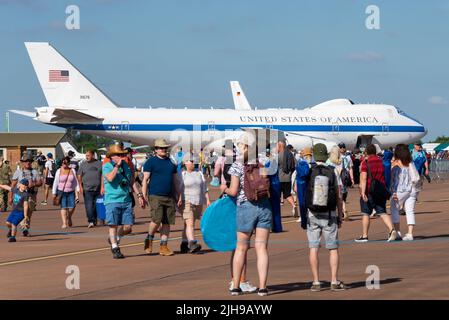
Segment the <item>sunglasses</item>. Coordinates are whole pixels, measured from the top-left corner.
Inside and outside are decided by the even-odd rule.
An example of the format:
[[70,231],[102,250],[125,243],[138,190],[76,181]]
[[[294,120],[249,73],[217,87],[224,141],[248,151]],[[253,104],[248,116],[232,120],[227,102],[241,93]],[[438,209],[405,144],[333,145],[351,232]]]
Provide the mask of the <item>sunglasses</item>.
[[169,148],[167,147],[157,147],[154,149],[159,150],[166,150]]

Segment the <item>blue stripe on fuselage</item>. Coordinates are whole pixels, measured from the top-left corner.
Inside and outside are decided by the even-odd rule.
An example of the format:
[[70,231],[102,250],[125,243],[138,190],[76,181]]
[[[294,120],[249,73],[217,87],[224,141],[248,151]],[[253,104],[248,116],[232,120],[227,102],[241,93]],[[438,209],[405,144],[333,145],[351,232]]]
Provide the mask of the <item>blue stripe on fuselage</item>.
[[[370,125],[365,126],[359,125],[352,126],[346,125],[332,126],[334,125],[273,125],[268,128],[290,132],[333,132],[383,132],[386,126],[388,132],[425,132],[425,128],[422,126],[392,126]],[[54,124],[57,126],[65,128],[72,128],[77,130],[96,131],[121,131],[123,126],[124,131],[172,131],[181,129],[189,131],[201,127],[202,132],[213,128],[206,124],[199,125],[185,124],[101,124]],[[212,126],[219,131],[230,130],[234,130],[246,127],[251,128],[255,128],[259,127],[263,128],[267,125],[217,125]]]

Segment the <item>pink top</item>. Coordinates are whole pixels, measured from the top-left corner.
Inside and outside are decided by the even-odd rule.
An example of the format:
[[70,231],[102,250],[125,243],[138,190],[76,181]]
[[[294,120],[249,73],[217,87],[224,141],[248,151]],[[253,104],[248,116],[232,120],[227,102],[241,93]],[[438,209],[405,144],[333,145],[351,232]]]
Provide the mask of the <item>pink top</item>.
[[[53,189],[53,194],[57,194],[57,190],[60,191],[66,192],[79,191],[79,188],[78,181],[76,176],[76,172],[72,169],[71,169],[70,175],[65,174],[61,174],[61,169],[58,169],[56,173],[55,178]],[[67,180],[68,177],[68,182]],[[65,188],[64,186],[65,183]]]

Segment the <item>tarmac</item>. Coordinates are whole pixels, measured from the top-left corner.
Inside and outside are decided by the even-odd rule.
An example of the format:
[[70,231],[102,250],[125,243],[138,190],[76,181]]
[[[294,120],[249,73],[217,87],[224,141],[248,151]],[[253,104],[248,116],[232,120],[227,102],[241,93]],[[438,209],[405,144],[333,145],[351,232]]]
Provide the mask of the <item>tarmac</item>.
[[[352,221],[345,222],[340,230],[340,267],[339,278],[350,286],[349,291],[333,292],[327,288],[320,292],[310,292],[311,274],[308,259],[308,247],[306,234],[291,215],[291,208],[287,203],[282,207],[284,232],[270,235],[269,251],[270,263],[268,282],[269,297],[261,297],[251,294],[231,298],[228,292],[228,284],[230,280],[230,252],[216,252],[209,249],[203,244],[203,254],[179,254],[182,219],[178,216],[168,245],[176,254],[170,257],[158,256],[159,245],[154,243],[154,253],[149,256],[143,252],[143,241],[148,227],[148,209],[137,209],[133,233],[122,240],[121,248],[126,258],[122,260],[113,260],[107,241],[108,228],[104,226],[88,229],[82,197],[75,212],[74,227],[62,232],[59,209],[50,204],[46,206],[38,205],[37,210],[33,215],[31,237],[25,238],[19,235],[16,243],[7,243],[5,222],[8,213],[0,213],[0,299],[79,299],[86,300],[105,299],[124,300],[128,299],[233,300],[256,299],[264,300],[277,299],[345,299],[349,300],[364,299],[449,299],[449,291],[445,284],[449,283],[449,183],[425,184],[416,207],[415,242],[401,241],[386,243],[387,230],[380,218],[372,218],[368,243],[359,244],[352,241],[362,233],[357,189],[350,189],[348,205]],[[330,281],[328,251],[323,247],[320,251],[320,281]],[[66,272],[69,266],[79,267],[80,289],[68,289],[65,284],[69,276]],[[248,256],[248,278],[256,287],[258,283],[255,250],[251,249]],[[372,286],[371,278],[379,274],[379,287]],[[406,233],[405,216],[401,216],[402,234]],[[211,198],[216,199],[219,190],[211,188]],[[198,228],[196,233],[201,242],[200,232]],[[40,189],[39,201],[43,193]]]

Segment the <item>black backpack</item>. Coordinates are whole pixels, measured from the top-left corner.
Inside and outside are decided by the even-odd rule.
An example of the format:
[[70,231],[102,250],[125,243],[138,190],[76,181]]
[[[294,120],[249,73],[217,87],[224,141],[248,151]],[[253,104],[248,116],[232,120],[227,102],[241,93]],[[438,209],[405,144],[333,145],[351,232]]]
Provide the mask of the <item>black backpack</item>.
[[51,175],[52,175],[53,178],[55,178],[56,172],[57,171],[56,164],[54,160],[49,160],[51,163],[51,169],[49,170]]
[[[309,210],[316,213],[329,213],[329,217],[330,219],[331,212],[337,209],[337,185],[336,178],[333,167],[322,165],[313,165],[310,172],[306,198],[306,205]],[[320,187],[327,187],[327,200],[324,204],[325,198],[321,196],[321,199],[319,194],[315,194]],[[317,185],[320,183],[325,183],[322,185]]]

